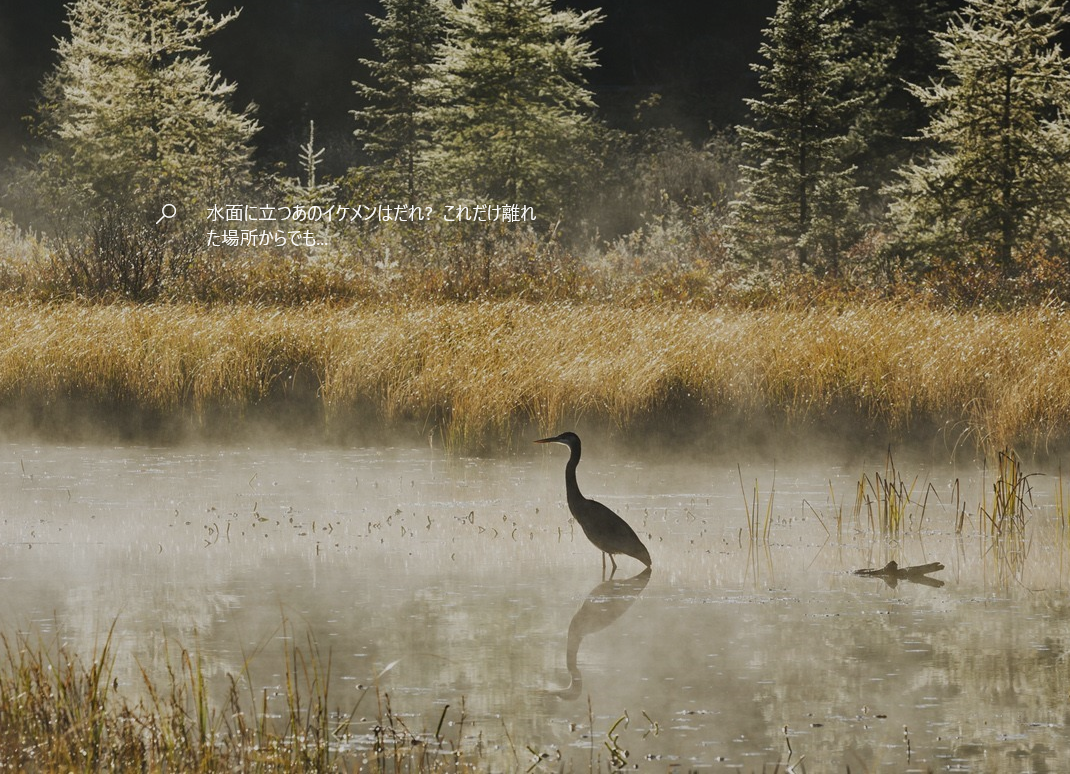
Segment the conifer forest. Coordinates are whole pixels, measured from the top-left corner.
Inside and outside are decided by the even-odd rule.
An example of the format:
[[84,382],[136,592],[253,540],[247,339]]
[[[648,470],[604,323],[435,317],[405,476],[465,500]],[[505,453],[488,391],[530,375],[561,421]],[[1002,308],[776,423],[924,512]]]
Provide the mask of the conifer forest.
[[[859,292],[906,296],[955,305],[1005,306],[1066,299],[1070,226],[1070,71],[1063,50],[1069,12],[1056,0],[928,0],[891,4],[860,0],[782,0],[763,12],[700,13],[668,30],[693,35],[649,51],[637,32],[658,13],[635,2],[577,9],[549,0],[387,0],[346,16],[346,46],[333,45],[330,72],[346,74],[346,93],[304,109],[279,96],[300,87],[285,81],[251,94],[222,64],[266,59],[281,41],[252,33],[269,27],[268,6],[218,11],[207,1],[74,0],[65,9],[41,78],[9,110],[22,113],[3,171],[3,288],[35,298],[222,299],[281,302],[401,293],[447,299],[524,296],[760,304],[776,298]],[[306,54],[286,52],[290,65]]]

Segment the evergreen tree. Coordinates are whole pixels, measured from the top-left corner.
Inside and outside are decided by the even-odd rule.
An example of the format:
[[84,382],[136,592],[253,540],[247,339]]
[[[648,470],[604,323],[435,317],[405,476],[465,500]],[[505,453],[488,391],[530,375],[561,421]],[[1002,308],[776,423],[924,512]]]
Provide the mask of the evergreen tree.
[[734,251],[755,261],[794,259],[800,268],[807,266],[837,272],[840,256],[857,234],[859,188],[853,180],[854,168],[845,162],[852,126],[862,98],[844,98],[849,65],[843,61],[840,43],[847,36],[848,24],[838,15],[843,5],[837,0],[781,0],[760,50],[767,63],[755,65],[763,96],[748,101],[754,124],[739,127],[743,150],[749,162],[742,167],[743,196],[735,202],[730,230]]
[[178,223],[157,224],[163,203],[172,203],[189,219],[203,225],[205,211],[229,187],[247,182],[251,168],[249,144],[258,127],[249,112],[236,113],[228,106],[235,87],[213,72],[201,46],[204,39],[236,18],[237,11],[214,20],[205,9],[205,0],[76,0],[68,9],[69,36],[57,43],[58,65],[44,83],[40,115],[46,143],[34,173],[35,185],[49,201],[54,229],[66,248],[66,267],[74,282],[85,289],[141,296],[155,292],[165,277],[166,259],[188,260],[190,245]]
[[864,99],[853,134],[853,143],[847,159],[858,168],[857,179],[865,189],[862,198],[867,220],[877,217],[887,208],[881,190],[916,150],[908,139],[918,134],[928,119],[923,104],[902,85],[929,79],[938,69],[939,51],[932,32],[946,28],[953,9],[960,4],[960,0],[848,0],[855,32],[843,41],[847,54],[845,60],[851,69],[846,85],[848,97],[860,96]]
[[1013,274],[1016,250],[1029,240],[1051,239],[1065,249],[1070,232],[1070,117],[1070,69],[1057,41],[1068,19],[1063,3],[1053,0],[970,0],[946,31],[936,35],[942,55],[944,79],[929,86],[913,86],[912,91],[933,113],[920,138],[934,149],[901,170],[902,181],[890,190],[896,199],[890,211],[905,245],[923,256],[961,257],[991,250],[1004,273]]
[[587,163],[596,127],[589,114],[594,104],[582,72],[597,65],[591,45],[580,36],[602,19],[597,10],[578,13],[568,10],[554,12],[550,0],[467,0],[460,7],[446,6],[449,32],[435,62],[427,88],[435,103],[428,113],[434,127],[435,152],[432,158],[441,179],[467,195],[496,197],[511,203],[534,206],[540,214],[556,215],[568,203]]
[[437,48],[442,42],[445,21],[442,3],[438,0],[383,0],[384,17],[369,16],[379,35],[375,41],[381,60],[360,60],[370,71],[375,85],[353,82],[359,94],[368,103],[364,109],[352,112],[359,125],[355,133],[362,141],[364,150],[379,161],[384,162],[400,182],[409,204],[414,204],[421,191],[422,161],[429,143],[429,130],[425,123],[427,103],[420,86],[428,78]]

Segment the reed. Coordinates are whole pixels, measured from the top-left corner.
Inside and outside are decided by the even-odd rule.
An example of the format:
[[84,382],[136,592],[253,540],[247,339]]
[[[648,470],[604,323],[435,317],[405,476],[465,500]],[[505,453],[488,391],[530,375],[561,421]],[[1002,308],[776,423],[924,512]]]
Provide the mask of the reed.
[[859,523],[861,512],[865,509],[871,531],[875,531],[883,536],[897,539],[908,533],[915,533],[920,530],[924,521],[929,495],[933,490],[931,484],[924,487],[924,493],[919,497],[914,496],[918,485],[917,475],[908,483],[897,468],[890,450],[886,458],[884,473],[863,474],[857,484],[854,511],[855,522]]
[[[216,702],[198,656],[182,648],[176,663],[168,658],[167,678],[156,682],[142,669],[143,689],[138,697],[121,695],[114,674],[115,661],[110,630],[101,646],[85,659],[61,644],[22,634],[0,637],[4,651],[0,664],[0,756],[5,768],[18,771],[93,771],[306,772],[357,771],[463,772],[478,770],[478,755],[463,747],[463,708],[456,738],[442,737],[442,720],[434,734],[411,731],[389,707],[389,697],[382,693],[375,720],[358,723],[354,717],[365,693],[350,707],[330,707],[328,701],[330,658],[321,653],[309,634],[307,648],[287,645],[283,654],[285,687],[282,709],[269,703],[267,688],[258,696],[246,663],[240,675],[232,676],[225,698]],[[294,634],[284,621],[285,635]]]
[[[1032,480],[1038,473],[1026,473],[1023,461],[1014,449],[1003,448],[995,451],[996,465],[992,471],[986,456],[976,500],[966,497],[961,480],[952,481],[949,496],[945,501],[932,483],[919,484],[919,477],[905,478],[896,465],[889,451],[883,472],[863,473],[855,484],[855,499],[851,515],[855,539],[878,537],[888,545],[902,545],[908,537],[921,537],[924,529],[948,532],[960,537],[967,533],[966,526],[971,525],[970,533],[979,538],[986,570],[1001,588],[1023,580],[1034,534],[1028,527],[1035,510]],[[1053,492],[1053,514],[1064,533],[1070,520],[1061,468]],[[836,543],[845,544],[843,529],[843,498],[838,499],[830,482],[829,497],[824,516],[836,520]],[[804,505],[817,517],[828,535],[832,534],[818,508],[804,500]],[[930,495],[937,513],[929,516]]]
[[1061,525],[1064,531],[1070,532],[1070,500],[1064,486],[1064,478],[1061,463],[1058,470],[1055,497],[1055,503],[1056,511]]
[[1012,580],[1020,580],[1024,570],[1029,547],[1026,529],[1033,507],[1031,476],[1024,473],[1021,460],[1013,450],[1000,450],[997,455],[997,465],[991,491],[991,500],[986,496],[980,507],[979,517],[988,534],[989,541],[986,553],[993,561],[995,574],[1001,585],[1006,585]]
[[308,407],[323,431],[341,428],[355,417],[372,417],[385,428],[413,422],[457,445],[504,444],[534,428],[545,432],[579,420],[622,428],[656,425],[658,419],[685,414],[693,427],[713,427],[729,416],[806,426],[842,418],[845,428],[864,422],[895,435],[942,433],[950,444],[1043,449],[1070,441],[1070,314],[1047,306],[1000,313],[966,313],[887,303],[829,305],[810,309],[696,309],[670,305],[540,304],[504,301],[343,307],[161,304],[145,306],[15,302],[0,306],[0,408],[32,407],[40,417],[65,404],[182,417],[200,427],[239,422],[249,413],[294,404]]
[[773,475],[773,479],[763,519],[761,514],[759,482],[755,480],[750,500],[748,501],[746,490],[743,481],[741,467],[737,466],[737,471],[744,503],[744,508],[747,525],[748,541],[752,544],[756,542],[767,543],[770,536],[773,514],[773,504],[775,496],[775,469]]
[[[993,537],[999,538],[1024,534],[1028,518],[1033,506],[1032,489],[1029,481],[1030,476],[1024,473],[1021,460],[1013,450],[999,450],[997,454],[997,463],[996,474],[992,484],[992,499],[982,504],[981,513],[984,523]],[[1058,485],[1061,494],[1061,480]]]

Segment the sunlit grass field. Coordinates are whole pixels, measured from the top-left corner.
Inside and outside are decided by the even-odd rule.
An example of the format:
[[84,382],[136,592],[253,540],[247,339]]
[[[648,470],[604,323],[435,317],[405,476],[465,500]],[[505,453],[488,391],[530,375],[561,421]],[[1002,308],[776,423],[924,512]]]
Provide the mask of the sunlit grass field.
[[825,304],[811,309],[699,309],[665,304],[621,308],[610,304],[534,304],[517,301],[352,306],[148,305],[13,302],[0,306],[0,407],[26,412],[47,425],[49,412],[61,406],[182,418],[192,427],[239,423],[251,413],[270,414],[291,404],[302,404],[324,434],[360,416],[386,428],[399,427],[458,445],[507,445],[529,430],[547,431],[578,422],[614,427],[623,433],[682,416],[692,428],[714,427],[724,419],[770,418],[786,427],[830,420],[861,421],[893,436],[937,432],[953,443],[1044,449],[1070,439],[1070,313],[1043,305],[1007,312],[962,312],[889,302]]

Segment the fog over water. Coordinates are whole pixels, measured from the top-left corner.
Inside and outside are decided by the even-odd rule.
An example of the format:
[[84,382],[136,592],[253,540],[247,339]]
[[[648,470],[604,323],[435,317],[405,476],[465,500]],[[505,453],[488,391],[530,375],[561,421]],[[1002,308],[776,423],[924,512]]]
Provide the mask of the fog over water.
[[[898,539],[884,538],[854,504],[860,477],[887,473],[883,457],[842,464],[833,457],[779,462],[679,459],[634,448],[612,452],[591,441],[579,469],[580,486],[625,517],[651,550],[652,572],[625,556],[614,578],[602,578],[600,554],[570,520],[564,500],[564,448],[535,448],[499,458],[468,459],[429,448],[77,447],[9,442],[1,447],[0,623],[4,632],[33,632],[89,656],[114,624],[115,670],[123,694],[138,696],[141,669],[161,678],[182,647],[202,656],[206,673],[221,692],[250,656],[253,689],[281,702],[285,645],[315,646],[331,663],[331,702],[368,720],[356,730],[371,733],[379,688],[412,731],[433,733],[448,703],[443,730],[498,771],[533,766],[606,766],[613,749],[644,769],[758,770],[803,761],[807,770],[896,771],[938,769],[973,771],[1060,770],[1068,765],[1065,698],[1070,690],[1067,533],[1055,522],[1056,472],[1030,477],[1033,501],[1024,540],[995,542],[976,513],[993,476],[979,465],[895,461],[915,503],[911,524]],[[941,561],[946,567],[922,583],[855,577],[851,570],[882,566],[893,558],[901,566]],[[954,481],[969,514],[957,535]]]

